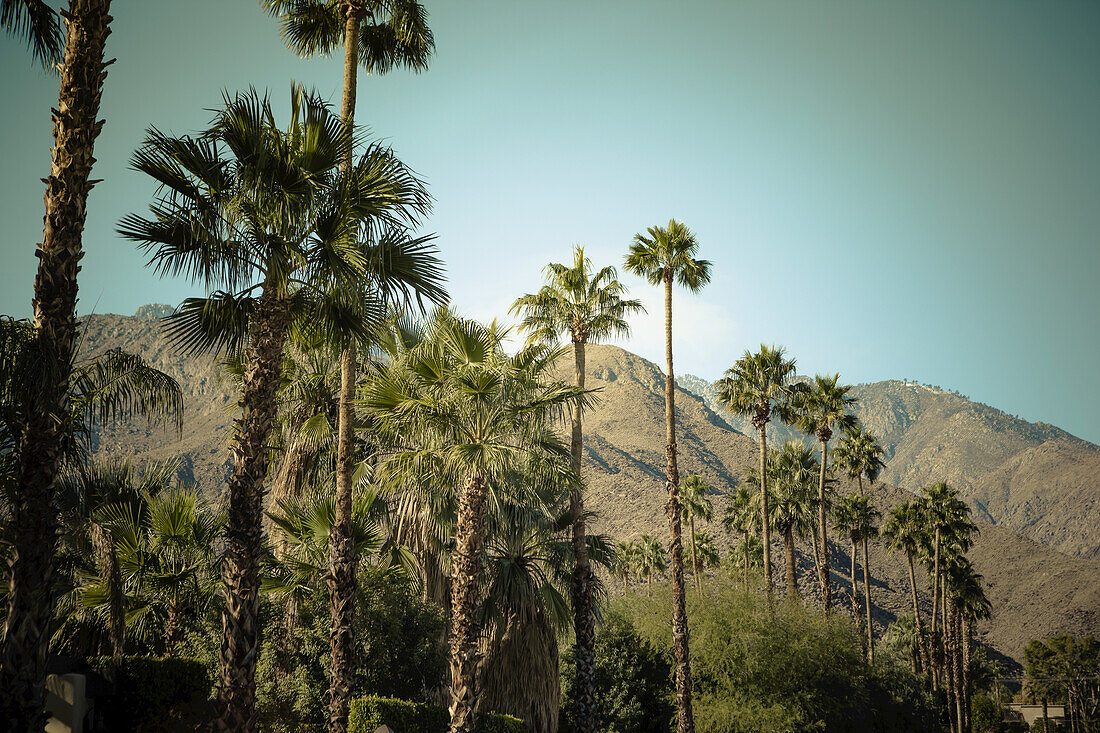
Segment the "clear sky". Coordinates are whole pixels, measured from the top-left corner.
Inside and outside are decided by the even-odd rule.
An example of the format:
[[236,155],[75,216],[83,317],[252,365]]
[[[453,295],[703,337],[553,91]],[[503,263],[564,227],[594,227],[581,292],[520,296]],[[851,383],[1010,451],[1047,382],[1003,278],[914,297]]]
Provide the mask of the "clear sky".
[[[702,255],[714,261],[714,281],[697,297],[675,296],[677,371],[715,379],[746,349],[765,341],[786,345],[804,373],[840,371],[851,383],[904,377],[951,388],[1025,418],[1050,422],[1099,443],[1100,184],[1100,4],[1092,0],[837,0],[831,1],[425,0],[439,48],[428,73],[361,78],[357,115],[429,181],[437,205],[425,228],[438,233],[456,306],[476,317],[503,316],[514,297],[538,287],[545,262],[569,260],[572,243],[585,243],[596,264],[619,264],[633,234],[676,216],[695,230]],[[147,125],[182,134],[202,128],[223,91],[255,85],[283,101],[294,78],[339,103],[340,60],[300,60],[283,48],[275,23],[254,0],[116,1],[108,54],[117,58],[106,82],[94,177],[103,179],[90,198],[79,311],[129,313],[148,301],[176,303],[198,291],[185,281],[155,281],[132,246],[113,234],[117,220],[148,205],[152,186],[126,166]],[[0,161],[0,313],[28,315],[51,139],[48,110],[57,103],[57,80],[36,69],[21,44],[0,36]],[[650,306],[627,347],[663,364],[660,300],[655,289],[627,276],[631,291]]]

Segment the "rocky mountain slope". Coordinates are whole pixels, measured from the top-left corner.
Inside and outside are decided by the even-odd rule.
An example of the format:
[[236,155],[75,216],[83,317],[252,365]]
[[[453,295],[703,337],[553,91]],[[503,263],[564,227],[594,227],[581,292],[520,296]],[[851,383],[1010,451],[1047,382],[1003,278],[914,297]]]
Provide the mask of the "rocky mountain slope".
[[[586,477],[589,485],[588,506],[600,515],[596,529],[623,540],[645,533],[667,534],[664,482],[664,376],[656,365],[614,346],[589,346],[587,386],[599,388],[597,407],[585,415]],[[180,357],[167,343],[153,319],[100,314],[84,319],[83,355],[118,347],[133,351],[179,379],[185,391],[185,428],[182,436],[139,422],[110,428],[100,433],[95,453],[132,459],[138,467],[152,460],[180,459],[180,475],[215,495],[223,491],[228,470],[226,444],[232,419],[233,386],[221,380],[214,360]],[[1007,526],[984,525],[971,556],[986,579],[994,609],[993,618],[981,628],[981,639],[1000,653],[1019,660],[1027,639],[1063,631],[1076,634],[1100,634],[1100,562],[1082,557],[1071,557],[1013,533]],[[702,474],[715,489],[716,516],[721,516],[725,493],[734,487],[757,456],[755,441],[733,428],[698,395],[680,388],[677,392],[678,433],[682,475]],[[905,560],[876,545],[872,551],[876,625],[884,626],[909,607]],[[1015,485],[1039,465],[1061,466],[1059,453],[1040,450],[1042,442],[1012,455],[998,475],[1009,498],[1031,507],[1037,522],[1051,504],[1018,495],[1034,484]],[[888,483],[870,488],[875,504],[884,511],[910,494]],[[843,543],[833,545],[831,560],[840,589],[836,595],[846,597],[848,557]],[[814,592],[808,549],[801,559],[806,595],[812,599]],[[892,462],[906,444],[903,429],[892,450]],[[726,539],[718,523],[705,527],[724,544]],[[559,373],[563,379],[572,379],[571,357]],[[1090,503],[1081,510],[1097,518],[1095,508]],[[142,315],[160,315],[152,309]]]
[[[859,401],[854,413],[879,440],[887,455],[882,480],[914,490],[941,479],[958,488],[977,515],[1066,553],[1091,558],[1100,557],[1100,448],[1049,424],[1027,422],[989,406],[939,388],[902,381],[886,381],[856,386],[852,391]],[[692,375],[679,379],[680,385],[702,398],[729,426],[755,436],[747,420],[730,415],[719,406],[713,384]],[[803,438],[800,434],[780,424],[769,428],[769,441]]]

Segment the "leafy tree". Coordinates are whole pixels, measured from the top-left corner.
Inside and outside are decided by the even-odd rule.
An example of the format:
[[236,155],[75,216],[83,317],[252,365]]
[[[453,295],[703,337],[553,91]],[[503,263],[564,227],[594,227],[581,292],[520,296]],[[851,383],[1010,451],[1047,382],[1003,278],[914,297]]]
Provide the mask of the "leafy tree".
[[625,267],[628,272],[644,278],[652,285],[664,285],[666,364],[666,486],[669,497],[667,510],[670,526],[670,551],[673,583],[673,619],[678,718],[677,733],[693,733],[694,727],[691,705],[691,681],[689,647],[689,635],[683,577],[681,510],[675,427],[675,389],[672,340],[672,294],[674,281],[695,294],[710,281],[711,262],[694,257],[698,247],[694,234],[681,222],[671,219],[666,227],[656,226],[649,228],[646,234],[636,234],[625,259]]
[[[720,402],[732,413],[743,416],[751,415],[752,424],[760,433],[760,446],[758,476],[762,479],[759,485],[762,516],[771,516],[768,505],[767,438],[766,434],[773,412],[786,422],[794,418],[790,401],[799,391],[792,381],[797,366],[794,359],[786,359],[784,348],[761,344],[759,352],[753,353],[747,351],[725,374],[717,385]],[[770,546],[770,529],[766,521],[763,526],[764,570],[767,594],[773,593]]]
[[831,605],[827,531],[826,475],[828,468],[828,444],[835,431],[853,429],[857,423],[856,418],[847,411],[856,402],[855,398],[848,396],[851,386],[839,384],[839,374],[829,375],[816,375],[813,382],[799,395],[797,408],[798,414],[797,425],[806,434],[816,436],[821,446],[818,507],[818,552],[817,563],[824,608],[827,612]]
[[[537,293],[524,295],[515,301],[510,312],[524,315],[520,328],[528,333],[528,342],[556,343],[563,334],[569,334],[573,349],[576,387],[584,388],[586,345],[629,334],[628,315],[645,310],[639,301],[624,299],[625,291],[613,267],[604,267],[596,272],[581,246],[575,246],[573,266],[554,262],[545,267],[546,283]],[[584,733],[594,733],[597,701],[594,691],[594,617],[591,598],[592,573],[586,551],[583,484],[579,482],[570,501],[573,530],[574,555],[577,559],[572,585],[572,596],[578,681],[575,690],[579,708],[589,712],[578,714],[578,729]],[[573,471],[579,478],[582,474],[583,439],[582,411],[579,405],[571,415],[571,450]]]
[[[610,611],[605,615],[596,638],[596,688],[598,697],[602,701],[596,723],[598,730],[608,733],[668,733],[675,711],[674,700],[670,690],[671,666],[665,657],[651,644],[640,636],[626,616]],[[571,650],[567,650],[562,658],[563,678],[562,708],[560,733],[572,733],[579,730],[575,722],[577,705],[574,693],[574,677],[565,671],[572,669]]]
[[[362,65],[368,73],[383,74],[398,65],[418,71],[426,68],[435,46],[423,6],[414,0],[261,0],[262,7],[282,20],[282,35],[288,46],[304,57],[331,53],[343,45],[344,61],[341,119],[347,131],[354,128],[358,69]],[[350,537],[352,497],[354,407],[357,359],[355,338],[341,338],[340,383],[336,443],[336,461],[337,521],[331,539],[330,595],[332,604],[330,721],[329,731],[344,731],[347,727],[355,594],[353,544]],[[345,175],[352,167],[352,153],[349,147],[341,164]]]
[[66,410],[77,335],[76,304],[88,194],[96,182],[90,179],[94,156],[94,143],[104,123],[98,117],[105,71],[105,44],[110,31],[110,0],[71,0],[66,14],[67,30],[63,56],[57,15],[40,0],[0,0],[0,28],[26,40],[35,58],[46,65],[59,61],[60,86],[58,103],[53,115],[53,144],[50,173],[46,178],[43,238],[36,251],[38,262],[32,305],[33,338],[30,347],[40,368],[36,390],[25,392],[18,465],[18,497],[11,525],[13,550],[10,562],[8,613],[0,646],[0,689],[6,690],[0,709],[11,730],[37,730],[44,725],[46,661],[53,614],[54,538],[57,526],[54,486],[63,462],[67,427]]
[[698,518],[709,523],[713,517],[713,504],[707,495],[712,489],[699,475],[691,475],[684,481],[681,492],[682,506],[681,510],[683,519],[688,522],[691,545],[693,576],[695,580],[697,591],[701,589],[701,564],[698,556],[695,525],[695,519]]

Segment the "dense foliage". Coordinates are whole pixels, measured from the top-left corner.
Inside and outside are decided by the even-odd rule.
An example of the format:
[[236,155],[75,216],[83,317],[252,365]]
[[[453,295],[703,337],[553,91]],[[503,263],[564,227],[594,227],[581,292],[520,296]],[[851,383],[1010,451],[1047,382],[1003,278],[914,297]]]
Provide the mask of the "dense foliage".
[[114,681],[114,692],[108,699],[96,701],[104,720],[110,730],[141,732],[163,731],[170,721],[182,721],[209,697],[211,690],[211,669],[204,661],[193,659],[164,659],[152,657],[133,656],[123,658],[120,665],[113,667],[111,657],[100,657],[89,660],[90,666],[100,672],[111,675]]
[[[780,604],[772,616],[761,598],[736,591],[725,583],[706,583],[702,598],[691,598],[690,611],[696,725],[698,731],[793,731],[828,730],[891,731],[932,731],[940,729],[932,704],[916,679],[909,671],[885,664],[873,668],[864,661],[856,631],[847,618],[836,615],[828,616],[795,604]],[[663,588],[651,598],[632,594],[614,602],[612,607],[635,624],[641,637],[668,654],[672,646],[667,619],[667,591]]]

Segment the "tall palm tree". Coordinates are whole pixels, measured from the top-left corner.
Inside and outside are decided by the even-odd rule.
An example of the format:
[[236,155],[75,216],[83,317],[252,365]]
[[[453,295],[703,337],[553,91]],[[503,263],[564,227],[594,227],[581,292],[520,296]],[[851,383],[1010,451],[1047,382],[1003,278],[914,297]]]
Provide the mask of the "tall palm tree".
[[[873,435],[858,425],[845,432],[834,452],[834,463],[850,477],[857,481],[859,495],[863,496],[863,479],[865,475],[872,486],[885,465],[881,458],[885,453]],[[866,622],[868,641],[869,658],[873,663],[873,648],[871,611],[872,607],[869,560],[869,542],[870,534],[862,533],[861,538],[864,563],[863,563]]]
[[222,648],[219,656],[221,724],[245,732],[255,726],[255,674],[263,485],[268,467],[267,441],[274,422],[284,346],[291,328],[364,338],[378,314],[371,303],[346,297],[347,292],[380,282],[375,263],[384,262],[415,289],[438,281],[438,264],[427,241],[404,238],[363,243],[359,234],[367,222],[404,226],[411,210],[423,210],[428,200],[421,183],[386,149],[369,146],[346,176],[337,172],[354,138],[322,102],[294,86],[289,128],[277,128],[269,100],[251,91],[226,100],[211,129],[198,138],[167,136],[153,129],[132,164],[162,184],[150,219],[132,215],[121,221],[120,232],[150,254],[150,265],[163,274],[187,274],[213,291],[207,298],[189,298],[168,321],[168,335],[184,350],[245,352],[241,410],[231,451],[233,471],[229,481]]
[[[797,441],[787,441],[781,450],[771,450],[768,466],[771,499],[768,520],[783,538],[788,592],[790,598],[798,598],[798,585],[796,565],[795,537],[804,537],[813,530],[814,510],[815,506],[814,493],[818,464],[812,450]],[[759,483],[759,478],[753,471],[746,480],[751,483]]]
[[697,543],[698,561],[700,569],[711,568],[717,567],[721,561],[721,556],[715,541],[708,532],[700,531],[696,537]]
[[915,560],[926,541],[919,505],[915,502],[908,501],[890,508],[882,528],[881,533],[891,551],[901,550],[905,553],[908,562],[911,598],[913,607],[915,628],[919,647],[919,659],[922,669],[930,672],[930,660],[917,595],[915,575]]
[[824,610],[828,613],[831,603],[826,513],[827,509],[825,493],[828,464],[828,442],[837,430],[850,430],[858,424],[856,418],[849,413],[850,406],[856,402],[855,398],[848,396],[851,386],[839,384],[839,374],[824,376],[818,374],[798,398],[798,427],[807,434],[816,436],[820,444],[821,456],[819,480],[818,519],[818,552],[817,563]]
[[[854,617],[859,618],[858,583],[855,569],[856,561],[857,545],[867,548],[867,539],[878,535],[877,520],[882,516],[873,506],[867,496],[853,493],[841,498],[834,510],[834,526],[837,530],[847,533],[852,543],[852,604]],[[871,614],[869,607],[865,610],[866,616],[864,620],[867,625],[867,654],[870,664],[874,661],[873,635],[871,629]],[[864,583],[869,585],[870,577],[866,569],[868,560],[865,552],[863,559],[864,575]],[[865,591],[865,599],[870,597]]]
[[729,499],[723,518],[723,524],[727,532],[737,532],[742,535],[741,546],[744,555],[743,572],[743,583],[745,592],[748,592],[750,557],[750,537],[756,540],[756,533],[761,524],[760,495],[753,492],[748,484],[739,484]]
[[[62,462],[67,425],[64,419],[77,331],[75,312],[88,195],[95,182],[90,179],[95,141],[104,122],[97,119],[105,73],[104,46],[110,31],[110,0],[71,0],[65,17],[68,31],[60,67],[59,101],[53,116],[53,147],[50,173],[46,178],[44,233],[36,253],[39,259],[32,303],[34,336],[33,347],[42,368],[39,387],[29,395],[19,452],[18,500],[12,524],[14,551],[10,563],[8,613],[0,646],[0,688],[8,691],[1,711],[13,731],[41,728],[44,713],[46,662],[52,617],[53,540],[57,527],[53,488]],[[43,3],[32,0],[4,0],[0,6],[0,26],[27,39],[34,55],[45,63],[56,59],[59,46],[55,15]]]
[[697,551],[695,521],[696,517],[708,523],[713,519],[713,504],[707,495],[711,491],[711,487],[699,475],[691,475],[684,481],[681,492],[682,506],[682,518],[688,522],[691,545],[693,575],[697,591],[701,590],[701,568]]
[[641,548],[636,540],[619,541],[615,550],[614,573],[624,584],[626,588],[630,588],[630,580],[633,575],[640,575],[640,562]]
[[542,464],[560,480],[573,481],[569,452],[556,436],[553,423],[586,397],[584,390],[549,380],[547,373],[564,351],[540,345],[528,346],[512,357],[503,352],[507,331],[496,326],[483,327],[442,310],[433,315],[425,342],[407,352],[404,362],[386,364],[365,391],[364,403],[381,438],[404,447],[384,458],[378,468],[383,481],[423,482],[425,469],[431,472],[431,480],[445,482],[457,497],[453,535],[451,594],[451,733],[472,733],[476,728],[477,693],[476,672],[480,626],[478,619],[486,517],[489,503],[511,475],[533,464]]
[[[556,343],[563,334],[569,335],[573,348],[575,384],[582,389],[585,385],[586,344],[629,335],[628,315],[645,311],[639,300],[624,299],[625,289],[618,280],[615,268],[608,266],[596,271],[581,245],[574,248],[573,264],[550,263],[545,269],[546,283],[537,293],[524,295],[516,300],[509,312],[523,315],[521,329],[528,333],[528,342]],[[595,634],[590,589],[592,574],[587,555],[583,484],[579,483],[570,501],[570,511],[573,518],[573,541],[576,564],[572,586],[575,640],[576,679],[574,688],[576,705],[575,725],[581,733],[594,733],[598,714],[595,692]],[[583,448],[582,413],[579,406],[571,416],[571,449],[574,474],[581,477]]]
[[[415,0],[260,0],[267,13],[281,18],[281,33],[288,46],[302,56],[328,55],[342,46],[344,55],[341,119],[349,132],[354,126],[359,66],[369,74],[383,74],[399,65],[417,72],[426,69],[434,48],[433,36],[427,25],[424,7]],[[344,338],[340,362],[341,376],[337,426],[336,487],[338,498],[338,520],[331,541],[331,566],[329,576],[331,613],[330,648],[331,660],[329,722],[329,731],[346,731],[352,669],[355,586],[353,549],[350,534],[352,496],[354,400],[356,379],[356,340]],[[345,153],[343,168],[345,175],[353,163],[350,147]]]
[[673,646],[676,663],[676,690],[678,714],[677,733],[694,733],[694,723],[692,711],[689,641],[683,571],[681,516],[675,423],[675,389],[672,338],[672,294],[674,281],[695,294],[710,281],[711,262],[694,257],[698,247],[695,235],[683,224],[673,219],[664,227],[659,226],[649,227],[646,234],[636,234],[625,259],[625,267],[628,272],[647,279],[650,285],[664,285],[666,365],[666,486],[669,496],[667,510],[670,526],[670,551],[673,581]]
[[[754,354],[747,351],[725,374],[717,384],[720,402],[731,412],[738,415],[751,415],[752,424],[759,431],[760,443],[758,476],[762,478],[760,489],[761,512],[769,517],[766,461],[768,453],[766,431],[774,411],[783,420],[788,421],[794,417],[790,409],[791,399],[797,391],[791,381],[795,375],[796,363],[794,359],[786,359],[784,348],[761,344],[759,351]],[[767,521],[763,525],[764,568],[766,592],[770,595],[773,591],[771,568],[771,548],[769,527]]]

